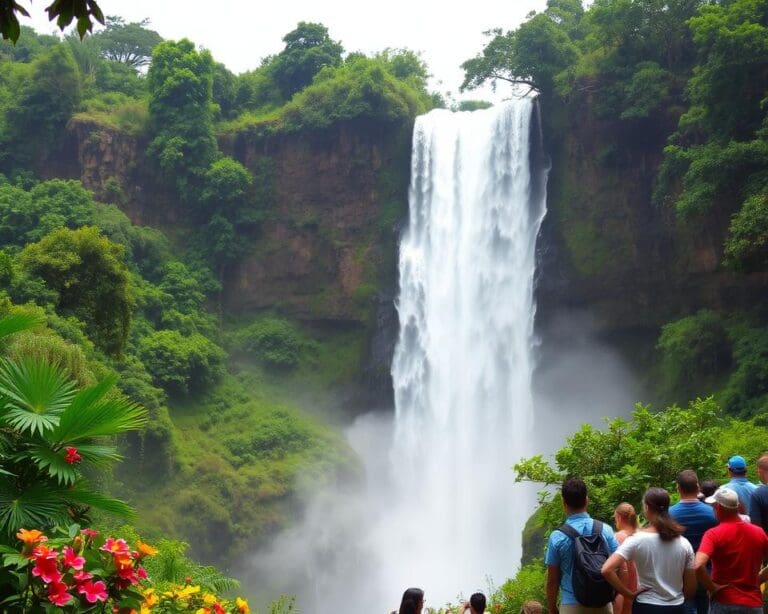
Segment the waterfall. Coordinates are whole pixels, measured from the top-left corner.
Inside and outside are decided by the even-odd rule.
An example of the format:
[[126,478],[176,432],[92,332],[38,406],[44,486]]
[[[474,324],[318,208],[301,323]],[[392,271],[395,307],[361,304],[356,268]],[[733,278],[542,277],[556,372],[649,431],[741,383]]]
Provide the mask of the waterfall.
[[532,487],[514,483],[513,462],[536,451],[532,394],[535,254],[536,239],[545,210],[546,167],[542,164],[536,100],[527,96],[483,111],[461,114],[438,109],[417,119],[413,137],[409,224],[400,246],[399,338],[392,367],[396,408],[394,435],[390,453],[391,495],[377,550],[383,555],[382,579],[390,592],[410,586],[424,586],[430,606],[486,588],[489,576],[497,585],[519,567],[522,529],[536,502]]

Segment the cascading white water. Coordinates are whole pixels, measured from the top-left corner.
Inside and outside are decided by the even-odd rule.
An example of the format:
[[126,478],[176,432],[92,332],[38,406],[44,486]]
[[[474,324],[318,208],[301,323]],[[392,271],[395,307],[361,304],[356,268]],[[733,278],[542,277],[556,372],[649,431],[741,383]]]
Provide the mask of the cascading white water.
[[486,587],[489,575],[496,583],[511,575],[520,563],[522,527],[534,506],[533,489],[515,483],[511,465],[522,456],[535,452],[532,398],[535,244],[545,209],[545,169],[532,169],[535,99],[526,97],[482,111],[458,114],[439,109],[417,119],[413,140],[409,225],[400,247],[400,292],[398,306],[401,329],[392,368],[396,407],[394,439],[391,452],[392,492],[379,534],[382,578],[390,592],[413,585],[426,587],[430,605]]

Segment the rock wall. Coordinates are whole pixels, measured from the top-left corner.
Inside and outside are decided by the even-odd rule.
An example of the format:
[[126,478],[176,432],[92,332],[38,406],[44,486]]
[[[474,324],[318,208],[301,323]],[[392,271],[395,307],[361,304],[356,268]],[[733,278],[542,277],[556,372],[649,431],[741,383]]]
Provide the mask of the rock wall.
[[768,291],[768,274],[741,275],[721,267],[723,244],[734,205],[724,200],[709,216],[685,222],[675,218],[671,206],[655,206],[651,196],[667,135],[674,131],[674,118],[663,118],[643,125],[625,126],[595,118],[588,100],[581,103],[542,101],[545,136],[552,163],[548,189],[548,211],[540,241],[540,273],[538,289],[539,326],[544,328],[564,310],[588,311],[596,332],[606,337],[636,333],[654,340],[662,324],[705,307],[730,310],[750,307]]

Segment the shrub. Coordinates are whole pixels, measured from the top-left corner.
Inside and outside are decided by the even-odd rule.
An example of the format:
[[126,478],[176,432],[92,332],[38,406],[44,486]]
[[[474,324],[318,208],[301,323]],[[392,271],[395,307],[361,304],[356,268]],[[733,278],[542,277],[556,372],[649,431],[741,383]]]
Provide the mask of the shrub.
[[279,370],[293,369],[299,365],[304,344],[301,335],[293,325],[286,320],[277,318],[265,318],[254,323],[241,333],[241,347],[247,351],[254,353],[266,367]]

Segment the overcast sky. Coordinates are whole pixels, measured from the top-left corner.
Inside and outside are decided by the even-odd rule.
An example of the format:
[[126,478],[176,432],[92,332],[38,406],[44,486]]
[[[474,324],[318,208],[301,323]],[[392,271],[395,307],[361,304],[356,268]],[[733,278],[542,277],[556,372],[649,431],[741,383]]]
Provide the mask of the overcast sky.
[[[211,51],[215,59],[237,73],[258,67],[261,57],[280,51],[283,45],[281,38],[301,21],[321,22],[328,27],[332,38],[340,40],[347,51],[376,52],[388,47],[410,49],[421,52],[434,76],[432,87],[442,92],[449,91],[457,94],[463,75],[459,64],[481,51],[485,38],[481,33],[493,27],[514,28],[531,10],[544,10],[547,0],[472,0],[454,4],[441,0],[390,0],[375,2],[343,0],[280,0],[268,2],[240,0],[98,0],[106,15],[120,15],[130,22],[150,18],[152,28],[168,39],[188,38]],[[51,33],[56,26],[48,21],[44,10],[51,0],[18,0],[32,15],[32,20],[22,18],[22,22],[32,26],[40,32]]]

